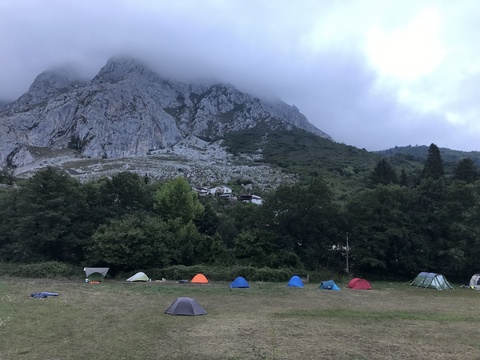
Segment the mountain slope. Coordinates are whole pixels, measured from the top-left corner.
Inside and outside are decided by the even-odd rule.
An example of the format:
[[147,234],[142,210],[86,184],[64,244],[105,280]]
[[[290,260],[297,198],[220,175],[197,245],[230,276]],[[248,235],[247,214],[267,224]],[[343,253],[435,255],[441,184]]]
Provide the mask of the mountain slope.
[[280,101],[274,102],[264,101],[239,91],[232,86],[223,84],[187,84],[169,81],[161,78],[137,60],[126,58],[111,58],[91,81],[85,83],[74,79],[63,71],[51,71],[40,74],[35,80],[27,93],[14,102],[6,105],[0,111],[0,166],[23,167],[36,161],[39,152],[71,149],[77,151],[79,157],[95,159],[109,159],[144,156],[153,151],[170,147],[190,135],[209,141],[214,141],[222,138],[229,133],[265,125],[269,130],[298,128],[329,139],[327,134],[316,128],[295,108]]
[[[424,145],[422,146],[411,146],[397,147],[381,151],[375,152],[382,156],[390,158],[393,157],[402,157],[408,160],[415,161],[419,161],[423,162],[427,159],[429,146]],[[442,158],[447,165],[455,164],[459,161],[465,158],[470,158],[478,166],[480,166],[480,152],[476,151],[472,151],[468,152],[464,151],[453,150],[446,148],[439,148]]]

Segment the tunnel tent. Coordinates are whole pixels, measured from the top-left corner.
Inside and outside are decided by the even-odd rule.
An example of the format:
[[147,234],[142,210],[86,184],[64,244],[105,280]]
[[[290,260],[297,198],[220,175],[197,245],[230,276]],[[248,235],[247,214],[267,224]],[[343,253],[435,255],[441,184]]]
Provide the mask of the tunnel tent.
[[439,290],[452,289],[454,288],[448,281],[443,274],[424,272],[420,272],[414,280],[410,282],[410,285],[413,286],[425,288],[430,288]]

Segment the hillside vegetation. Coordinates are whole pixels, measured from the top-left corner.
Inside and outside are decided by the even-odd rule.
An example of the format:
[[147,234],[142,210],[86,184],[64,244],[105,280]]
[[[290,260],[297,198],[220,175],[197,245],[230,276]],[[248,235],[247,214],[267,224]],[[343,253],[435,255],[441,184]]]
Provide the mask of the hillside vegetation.
[[332,187],[340,199],[346,199],[348,194],[363,187],[369,175],[382,156],[367,151],[332,141],[298,129],[289,131],[283,130],[268,133],[262,126],[244,131],[225,135],[225,144],[228,150],[234,154],[247,153],[263,154],[263,159],[258,161],[266,162],[282,168],[285,172],[297,174],[301,182],[305,183],[314,178],[322,178]]
[[[234,202],[215,196],[198,197],[184,177],[178,177],[160,184],[126,171],[112,177],[81,183],[64,172],[51,168],[39,171],[31,178],[0,192],[0,261],[24,263],[56,261],[74,265],[108,266],[115,272],[133,271],[137,269],[163,269],[173,266],[232,266],[313,271],[329,270],[333,275],[353,271],[357,274],[377,278],[408,279],[420,271],[441,272],[453,279],[465,279],[478,270],[480,219],[480,190],[479,171],[471,159],[462,159],[448,175],[439,150],[433,143],[420,170],[415,172],[399,171],[386,160],[359,149],[313,139],[300,140],[287,133],[241,143],[230,141],[233,152],[251,146],[266,154],[263,160],[270,159],[285,171],[296,171],[300,182],[284,184],[264,195],[264,206]],[[354,167],[351,174],[328,169],[324,162],[334,166],[334,162],[321,156],[337,147],[343,150],[343,156],[338,156],[338,169],[353,167],[356,159],[372,167]],[[311,166],[299,156],[303,152],[310,156]],[[266,271],[267,280],[278,277],[278,273]],[[347,255],[346,238],[350,240]],[[305,141],[314,142],[304,148]]]

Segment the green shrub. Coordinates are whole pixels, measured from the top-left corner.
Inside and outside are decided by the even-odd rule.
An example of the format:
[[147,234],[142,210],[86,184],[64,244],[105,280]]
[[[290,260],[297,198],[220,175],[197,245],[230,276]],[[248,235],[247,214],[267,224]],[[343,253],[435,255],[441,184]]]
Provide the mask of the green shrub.
[[52,261],[37,263],[29,264],[22,264],[9,267],[8,274],[5,275],[22,277],[41,278],[61,278],[78,276],[82,276],[80,268],[65,264],[60,262]]

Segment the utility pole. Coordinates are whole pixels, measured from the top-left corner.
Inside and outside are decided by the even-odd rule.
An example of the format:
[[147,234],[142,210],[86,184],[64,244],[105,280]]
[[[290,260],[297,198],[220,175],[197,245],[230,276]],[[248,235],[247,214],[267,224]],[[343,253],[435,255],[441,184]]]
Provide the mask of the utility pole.
[[346,272],[349,273],[349,234],[347,231],[346,236]]

